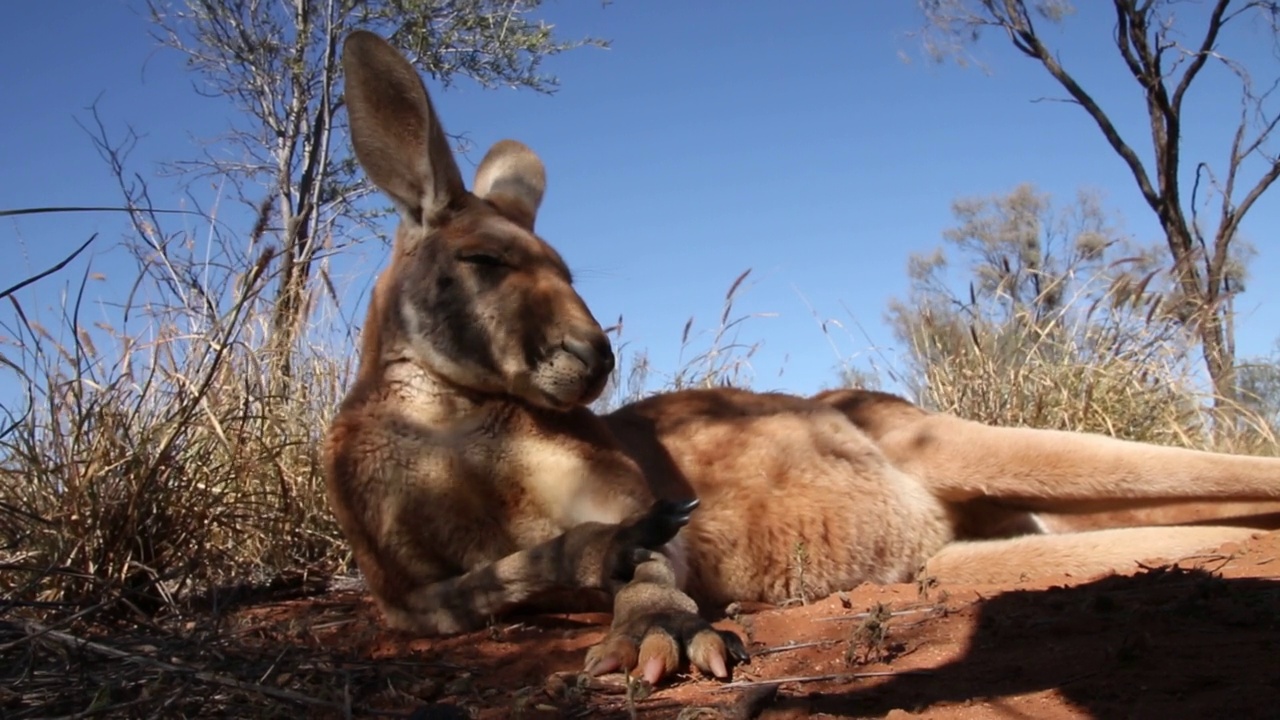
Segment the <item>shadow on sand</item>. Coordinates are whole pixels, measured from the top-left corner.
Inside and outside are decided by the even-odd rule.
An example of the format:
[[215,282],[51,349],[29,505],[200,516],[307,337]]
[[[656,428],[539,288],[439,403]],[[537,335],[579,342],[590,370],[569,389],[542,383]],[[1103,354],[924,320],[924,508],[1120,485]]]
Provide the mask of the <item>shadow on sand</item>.
[[[1003,698],[1052,688],[1073,709],[1091,718],[1235,718],[1280,717],[1280,582],[1270,579],[1224,579],[1202,570],[1156,568],[1132,577],[1109,577],[1078,586],[1031,591],[1009,591],[980,602],[974,631],[964,655],[926,675],[895,677],[872,688],[809,695],[811,710],[845,717],[878,716],[895,709],[919,712],[935,705],[977,699],[998,708]],[[1021,717],[1026,713],[1010,711],[1009,717]]]

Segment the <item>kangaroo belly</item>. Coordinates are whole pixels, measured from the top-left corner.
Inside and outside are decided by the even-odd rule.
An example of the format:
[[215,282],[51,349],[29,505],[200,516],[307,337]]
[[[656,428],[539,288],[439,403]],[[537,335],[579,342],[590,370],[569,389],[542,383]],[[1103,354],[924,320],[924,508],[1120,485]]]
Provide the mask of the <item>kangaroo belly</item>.
[[[926,559],[952,539],[947,510],[912,478],[893,467],[866,436],[836,411],[802,399],[717,392],[717,400],[730,404],[715,411],[674,401],[668,410],[656,403],[642,410],[651,416],[658,440],[680,482],[688,484],[702,501],[684,533],[689,567],[688,590],[701,602],[721,604],[740,599],[778,603],[793,599],[820,597],[865,581],[894,582],[911,578]],[[758,406],[746,405],[763,396]]]

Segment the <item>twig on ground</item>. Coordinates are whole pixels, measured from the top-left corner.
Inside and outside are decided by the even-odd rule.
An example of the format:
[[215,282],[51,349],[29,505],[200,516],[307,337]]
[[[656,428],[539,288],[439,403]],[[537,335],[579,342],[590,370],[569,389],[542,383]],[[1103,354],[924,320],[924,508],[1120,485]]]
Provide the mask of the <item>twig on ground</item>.
[[739,681],[729,683],[719,686],[719,690],[742,688],[748,688],[787,683],[801,683],[831,681],[847,681],[880,677],[910,676],[915,675],[925,676],[934,674],[932,670],[904,670],[902,671],[888,671],[857,673],[841,673],[807,676],[796,676],[756,681]]
[[794,643],[753,651],[752,656],[759,656],[780,653],[814,647],[824,646],[834,644],[835,640],[825,640],[803,643]]
[[84,718],[99,716],[106,716],[110,714],[116,713],[127,708],[142,705],[152,701],[152,698],[143,697],[138,699],[107,706],[101,706],[95,705],[83,711],[69,715],[50,718],[47,720],[81,720]]
[[[872,612],[862,612],[845,615],[816,618],[817,621],[829,622],[834,621],[861,620],[871,616]],[[940,606],[931,606],[923,608],[918,608],[894,611],[888,613],[888,617],[895,617],[916,614],[929,613],[936,612]]]

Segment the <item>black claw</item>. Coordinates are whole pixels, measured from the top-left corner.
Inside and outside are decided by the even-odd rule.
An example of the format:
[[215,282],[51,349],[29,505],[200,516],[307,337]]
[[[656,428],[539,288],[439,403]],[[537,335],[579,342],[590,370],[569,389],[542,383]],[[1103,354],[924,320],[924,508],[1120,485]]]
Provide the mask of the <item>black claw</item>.
[[632,571],[636,567],[654,558],[655,551],[640,547],[633,549],[629,558],[633,566]]
[[699,504],[699,500],[695,499],[680,501],[674,501],[663,499],[654,502],[646,515],[653,520],[681,526],[687,524],[694,510]]
[[664,499],[656,501],[644,515],[623,526],[616,537],[616,558],[607,575],[612,580],[625,582],[631,579],[637,565],[650,559],[649,551],[656,551],[672,540],[683,527],[687,525],[699,503],[697,498],[674,501]]
[[700,502],[698,498],[694,497],[686,500],[679,500],[679,501],[664,499],[658,500],[655,504],[652,511],[672,515],[680,515],[689,516],[699,506]]
[[688,500],[680,501],[657,500],[639,521],[635,527],[635,540],[637,545],[650,549],[657,549],[671,540],[690,521],[692,512],[700,502],[696,498]]
[[738,635],[732,631],[724,630],[717,630],[724,642],[729,656],[732,660],[732,664],[749,664],[751,659],[750,655],[744,644]]

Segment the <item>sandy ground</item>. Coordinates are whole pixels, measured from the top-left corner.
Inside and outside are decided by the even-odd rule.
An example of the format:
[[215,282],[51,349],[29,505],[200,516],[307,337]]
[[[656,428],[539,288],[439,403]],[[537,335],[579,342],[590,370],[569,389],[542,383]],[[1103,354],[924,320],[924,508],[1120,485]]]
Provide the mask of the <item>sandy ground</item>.
[[230,620],[237,633],[255,642],[343,652],[366,669],[342,691],[353,715],[412,716],[416,718],[740,718],[909,717],[932,718],[1280,718],[1280,533],[1269,533],[1243,544],[1168,565],[1156,559],[1128,575],[1093,578],[1045,576],[1010,586],[863,586],[843,594],[788,608],[749,608],[717,623],[740,632],[754,656],[728,684],[689,673],[651,689],[628,685],[620,674],[585,682],[577,676],[586,649],[602,637],[608,616],[580,614],[527,617],[498,623],[485,631],[442,639],[412,638],[384,630],[367,596],[355,590],[241,609]]

